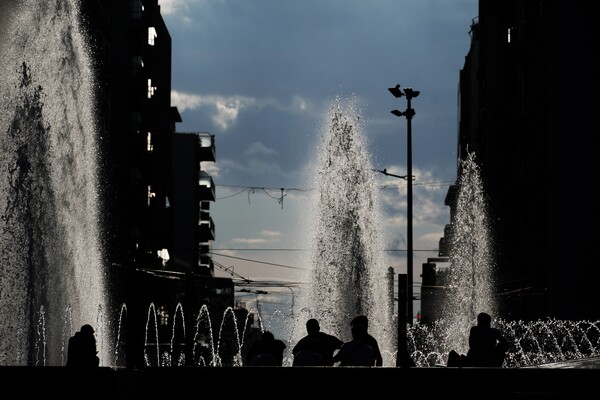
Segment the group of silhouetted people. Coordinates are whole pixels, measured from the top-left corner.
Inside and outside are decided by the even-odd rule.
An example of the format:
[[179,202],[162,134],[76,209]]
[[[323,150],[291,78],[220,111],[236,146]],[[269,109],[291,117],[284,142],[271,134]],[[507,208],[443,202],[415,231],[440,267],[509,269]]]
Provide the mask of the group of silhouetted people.
[[[345,342],[333,335],[321,331],[320,325],[317,319],[312,318],[306,321],[306,336],[302,337],[292,349],[293,359],[292,366],[359,366],[370,367],[383,365],[383,360],[377,340],[368,333],[368,320],[366,316],[361,315],[354,318],[350,323],[352,336],[350,341]],[[286,346],[281,340],[275,339],[271,331],[264,331],[261,337],[252,344],[246,355],[246,365],[253,366],[283,366],[283,353]]]
[[[306,321],[307,334],[299,340],[292,350],[293,360],[292,366],[346,366],[375,367],[383,365],[382,355],[377,341],[368,331],[368,318],[364,315],[359,315],[350,322],[352,339],[346,342],[333,335],[321,331],[318,320],[313,318]],[[499,330],[491,326],[492,319],[489,314],[482,312],[477,315],[477,325],[470,328],[469,336],[469,348],[467,354],[460,354],[453,350],[448,354],[447,367],[502,367],[507,349],[508,343]],[[85,324],[69,340],[66,367],[99,367],[99,360],[94,329],[91,325]],[[282,366],[286,347],[284,342],[274,337],[273,333],[267,330],[263,332],[260,338],[254,342],[246,354],[246,366]],[[406,366],[415,366],[413,362]]]
[[[311,318],[306,321],[306,328],[307,334],[298,341],[292,350],[293,359],[292,366],[334,366],[375,367],[383,365],[382,355],[377,340],[368,332],[368,318],[364,315],[359,315],[350,322],[352,339],[346,342],[333,335],[323,332],[317,319]],[[466,355],[460,354],[453,350],[449,353],[447,367],[502,367],[507,349],[508,343],[499,330],[491,326],[492,319],[489,314],[482,312],[477,315],[477,325],[470,328],[469,336],[469,349]],[[246,355],[246,366],[282,366],[286,347],[283,341],[274,338],[273,332],[264,331],[260,339],[254,342]],[[414,367],[416,363],[407,355],[398,366],[407,367]]]

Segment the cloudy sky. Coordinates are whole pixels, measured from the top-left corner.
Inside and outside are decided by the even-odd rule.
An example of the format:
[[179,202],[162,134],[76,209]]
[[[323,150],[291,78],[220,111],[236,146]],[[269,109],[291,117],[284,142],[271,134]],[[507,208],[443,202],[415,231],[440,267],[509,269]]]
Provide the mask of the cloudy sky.
[[[258,298],[265,304],[286,308],[302,288],[301,271],[307,267],[298,263],[299,255],[307,249],[300,233],[307,199],[315,193],[305,178],[313,169],[312,156],[318,147],[323,118],[335,96],[355,98],[359,107],[373,168],[399,175],[407,174],[407,119],[395,117],[389,111],[406,109],[406,99],[395,99],[386,89],[397,84],[420,91],[420,96],[411,102],[416,114],[412,121],[414,225],[414,292],[418,296],[422,262],[437,255],[438,242],[449,219],[449,209],[443,204],[448,187],[456,178],[457,108],[458,78],[470,45],[470,26],[477,13],[477,0],[160,0],[161,10],[172,38],[172,104],[178,107],[184,121],[176,126],[179,132],[210,132],[216,137],[217,162],[203,165],[216,182],[217,201],[211,204],[211,213],[217,231],[212,250],[216,275],[248,279],[266,284],[277,281],[275,286],[249,288],[268,291],[269,295],[237,293],[249,302]],[[388,242],[384,245],[396,273],[406,273],[406,181],[375,172],[385,216],[381,227]]]

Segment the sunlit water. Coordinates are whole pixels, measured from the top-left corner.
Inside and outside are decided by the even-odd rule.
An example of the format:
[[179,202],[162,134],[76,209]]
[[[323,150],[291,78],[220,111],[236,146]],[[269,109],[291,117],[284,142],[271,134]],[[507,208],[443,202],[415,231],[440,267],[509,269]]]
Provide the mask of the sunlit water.
[[[305,332],[305,321],[314,316],[321,321],[322,330],[349,341],[349,321],[354,315],[362,313],[369,315],[372,333],[379,341],[384,353],[384,365],[395,366],[396,343],[389,329],[397,329],[391,311],[391,296],[386,296],[388,279],[376,227],[379,219],[369,157],[363,137],[364,130],[354,101],[338,99],[333,102],[324,122],[316,157],[314,183],[317,193],[314,203],[308,204],[305,230],[312,246],[305,264],[310,266],[306,277],[307,285],[291,315],[282,310],[262,319],[257,309],[249,310],[256,316],[255,326],[275,332],[288,346],[283,366],[290,366],[293,360],[290,350]],[[467,353],[469,328],[476,323],[477,313],[484,311],[496,317],[495,286],[495,268],[483,187],[474,154],[470,154],[461,164],[456,196],[457,208],[451,231],[451,253],[447,277],[448,295],[444,300],[444,317],[429,324],[414,324],[407,328],[407,348],[417,367],[433,367],[446,365],[449,350]],[[509,344],[504,367],[523,367],[600,356],[600,321],[567,321],[550,319],[537,321],[506,321],[495,317],[493,323],[507,339]],[[244,365],[242,353],[251,343],[245,342],[245,333],[250,327],[247,321],[236,321],[231,309],[225,312],[218,327],[211,327],[207,309],[203,308],[194,326],[195,337],[203,337],[202,346],[194,346],[194,365]],[[167,347],[167,352],[146,357],[150,365],[171,365],[181,362],[179,351]],[[223,350],[223,342],[234,338],[227,355]],[[157,322],[149,311],[149,327]],[[171,342],[174,342],[176,327],[174,323]],[[158,342],[158,337],[152,336],[147,340]]]
[[[374,185],[370,158],[364,138],[364,128],[354,99],[335,98],[326,115],[312,165],[315,172],[311,186],[315,188],[314,202],[306,202],[306,224],[297,228],[305,230],[310,249],[308,258],[300,262],[308,267],[305,292],[301,292],[291,316],[287,310],[279,310],[263,319],[257,308],[249,310],[256,318],[254,326],[273,331],[287,346],[283,366],[290,366],[293,360],[290,350],[305,333],[305,321],[312,317],[320,319],[322,330],[346,340],[350,339],[349,321],[355,315],[364,313],[369,316],[371,333],[378,339],[383,352],[385,366],[395,366],[396,347],[394,332],[396,328],[388,287],[389,279],[381,245],[377,191]],[[568,321],[551,319],[535,321],[506,321],[496,317],[495,264],[482,182],[474,153],[461,162],[457,186],[455,218],[452,222],[450,259],[446,280],[448,295],[444,300],[444,317],[429,324],[417,323],[407,327],[407,348],[417,367],[446,366],[449,350],[467,353],[469,328],[476,323],[476,315],[484,310],[495,317],[493,323],[507,339],[509,344],[504,367],[524,367],[569,360],[600,356],[600,321]],[[231,308],[225,311],[218,326],[212,326],[205,306],[194,323],[195,338],[203,338],[200,344],[194,346],[194,365],[220,366],[225,365],[244,366],[243,352],[252,344],[244,340],[250,327],[248,320],[237,322]],[[156,346],[149,346],[146,352],[148,365],[177,365],[182,363],[181,351],[172,346],[162,353],[156,353]],[[178,322],[173,324],[172,337],[160,339],[148,334],[148,343],[170,340],[174,344]],[[149,332],[155,332],[156,319],[150,306],[148,317]]]
[[447,332],[445,340],[448,346],[460,353],[465,353],[468,349],[468,335],[470,327],[476,323],[477,314],[483,311],[497,318],[495,290],[496,271],[487,212],[487,205],[479,168],[475,159],[475,153],[469,153],[465,159],[461,160],[457,184],[456,209],[449,236],[450,244],[450,264],[446,281],[447,288],[443,314]]
[[3,31],[8,34],[2,38],[0,72],[0,190],[0,344],[0,365],[64,365],[68,337],[85,322],[94,325],[101,340],[103,335],[104,285],[101,261],[97,208],[99,184],[96,174],[96,139],[98,135],[94,118],[94,80],[86,41],[81,32],[77,0],[19,0],[3,19]]
[[[96,126],[93,106],[94,82],[86,39],[81,33],[76,0],[13,0],[15,8],[5,7],[1,28],[4,35],[0,48],[0,102],[0,209],[0,365],[65,365],[67,338],[85,322],[96,326],[102,365],[124,365],[127,306],[107,311],[99,234]],[[292,317],[283,311],[273,313],[267,322],[253,309],[260,327],[279,332],[289,347],[285,365],[292,365],[289,350],[305,332],[305,320],[313,316],[321,320],[322,330],[350,340],[349,320],[357,314],[369,315],[371,332],[380,342],[386,366],[394,365],[396,328],[381,235],[377,196],[365,134],[365,129],[354,99],[336,98],[326,115],[313,162],[315,174],[309,186],[316,188],[315,202],[307,200],[305,226],[310,253],[306,261],[308,289],[301,295]],[[445,318],[429,326],[414,324],[408,331],[409,351],[418,367],[445,364],[449,350],[466,351],[468,328],[481,310],[495,315],[494,271],[480,178],[471,156],[463,164],[459,180],[458,217],[453,223],[450,286],[453,294],[446,300]],[[226,310],[217,326],[212,325],[208,309],[186,310],[178,304],[168,338],[158,338],[156,311],[151,303],[147,310],[144,359],[148,366],[167,366],[188,364],[181,349],[186,324],[194,325],[193,365],[243,365],[242,354],[250,321],[236,321],[232,308]],[[600,321],[504,321],[497,318],[494,322],[510,341],[505,367],[525,366],[600,355]],[[108,313],[118,314],[118,324],[107,327]]]
[[394,365],[395,342],[392,297],[389,292],[388,266],[383,249],[382,224],[376,184],[364,126],[355,98],[342,99],[338,97],[332,101],[324,120],[315,152],[315,160],[310,163],[314,174],[310,187],[316,188],[313,201],[306,204],[307,242],[310,247],[309,257],[306,262],[308,287],[301,293],[297,309],[302,319],[297,322],[297,337],[306,334],[304,322],[311,316],[320,320],[322,330],[350,341],[350,320],[357,315],[364,314],[369,317],[369,330],[378,340],[383,353],[385,365]]

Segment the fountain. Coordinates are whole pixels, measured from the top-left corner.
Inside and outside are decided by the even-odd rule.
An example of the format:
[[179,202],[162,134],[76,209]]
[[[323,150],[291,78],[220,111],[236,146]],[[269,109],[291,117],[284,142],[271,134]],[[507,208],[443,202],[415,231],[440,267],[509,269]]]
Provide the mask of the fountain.
[[364,314],[369,317],[369,329],[378,340],[384,356],[384,365],[395,365],[395,344],[392,299],[388,291],[389,276],[382,249],[377,192],[372,167],[363,132],[364,128],[355,98],[345,99],[338,97],[332,101],[324,122],[314,162],[309,164],[315,167],[312,187],[316,187],[317,194],[310,210],[307,230],[310,244],[309,259],[302,264],[310,267],[306,279],[309,285],[299,302],[304,320],[298,321],[296,339],[306,334],[304,322],[311,317],[318,318],[323,330],[350,341],[350,321],[355,315]]
[[452,222],[450,235],[450,265],[446,279],[447,289],[444,304],[444,319],[447,326],[446,342],[448,346],[464,354],[468,349],[468,335],[470,327],[475,325],[477,314],[484,311],[497,318],[497,310],[495,294],[495,269],[492,246],[487,215],[487,207],[479,170],[474,153],[468,153],[466,158],[460,161],[459,179],[457,183],[458,189],[456,197],[456,214]]
[[456,198],[456,211],[449,236],[450,246],[449,266],[441,278],[447,288],[444,297],[444,317],[426,325],[418,324],[408,329],[409,350],[417,365],[423,367],[446,364],[448,352],[452,349],[465,355],[468,349],[469,328],[476,324],[477,313],[486,312],[494,317],[494,323],[502,332],[509,342],[509,347],[503,367],[523,367],[551,362],[598,356],[600,352],[600,321],[563,321],[552,319],[537,321],[506,321],[497,315],[495,280],[495,267],[485,196],[479,170],[474,153],[468,153],[466,158],[461,160]]
[[[113,320],[106,304],[98,221],[96,124],[93,104],[94,82],[87,42],[80,29],[79,11],[76,2],[61,0],[44,1],[16,0],[5,10],[12,12],[2,29],[10,33],[2,44],[2,68],[3,105],[0,117],[1,153],[0,164],[7,173],[1,177],[0,260],[5,267],[0,278],[0,310],[4,318],[0,326],[0,336],[15,339],[2,342],[0,365],[64,365],[68,337],[84,323],[91,323],[96,329],[104,366],[123,362],[125,306],[121,307],[115,349],[106,321]],[[387,294],[387,268],[384,264],[378,234],[376,193],[362,132],[362,122],[354,104],[336,99],[331,107],[323,136],[326,143],[319,154],[317,183],[320,193],[314,213],[311,266],[313,287],[301,315],[319,317],[323,327],[346,339],[350,338],[349,322],[357,313],[370,316],[372,333],[379,339],[385,355],[393,352],[392,299]],[[156,310],[149,306],[147,344],[155,350],[144,352],[149,365],[179,365],[179,355],[158,353],[158,338],[152,336]],[[217,338],[211,362],[215,366],[221,362]],[[183,325],[183,309],[174,310],[175,323]],[[174,325],[172,343],[180,340],[182,328]],[[281,322],[285,330],[292,332],[294,323]],[[296,324],[302,328],[295,335],[304,335],[304,320]],[[328,287],[318,284],[328,281]]]
[[[291,318],[275,312],[269,321],[263,321],[256,310],[248,310],[257,314],[258,326],[278,333],[288,346],[284,366],[291,366],[292,358],[289,351],[295,342],[305,334],[305,321],[312,317],[318,318],[324,330],[348,341],[348,320],[358,313],[369,314],[374,336],[380,341],[386,366],[395,365],[395,344],[387,329],[394,326],[393,317],[387,312],[391,300],[386,295],[386,277],[383,271],[378,234],[373,224],[378,218],[373,179],[369,176],[370,166],[361,133],[363,128],[353,99],[345,101],[337,97],[332,103],[323,125],[322,142],[317,155],[315,182],[318,194],[310,212],[313,217],[306,228],[312,246],[304,265],[312,265],[305,278],[309,285],[298,301],[299,306]],[[450,265],[446,271],[445,281],[448,291],[444,299],[444,317],[429,324],[416,324],[407,327],[408,349],[418,368],[446,365],[448,352],[453,349],[463,353],[467,352],[469,327],[476,323],[476,315],[483,310],[495,316],[495,323],[510,343],[504,367],[523,367],[600,355],[600,321],[505,321],[498,317],[494,293],[495,269],[482,183],[473,152],[461,162],[456,199],[456,213],[451,232]],[[211,329],[207,308],[203,308],[195,324],[195,335],[206,335],[205,349],[197,348],[195,352],[206,354],[195,365],[222,366],[221,345],[223,337],[234,333],[234,359],[228,365],[243,366],[241,358],[248,320],[239,325],[229,309],[225,312],[218,330]],[[233,332],[226,333],[224,327],[228,320],[233,320]]]
[[96,173],[96,128],[93,103],[93,75],[86,41],[79,28],[79,15],[76,2],[53,0],[48,1],[20,0],[8,5],[6,11],[11,17],[1,22],[5,31],[1,51],[0,91],[3,95],[0,113],[0,214],[0,316],[0,365],[64,365],[67,339],[84,323],[94,324],[98,336],[103,337],[104,289],[97,212],[98,184]]
[[[0,366],[45,366],[64,365],[68,338],[84,323],[92,323],[96,329],[102,365],[122,365],[124,361],[126,304],[119,307],[116,327],[109,326],[112,310],[107,309],[99,230],[96,128],[93,103],[94,83],[87,43],[80,29],[76,2],[61,0],[4,0],[1,5],[0,90],[3,95],[0,115],[0,185],[0,338]],[[335,98],[326,116],[315,162],[315,173],[312,184],[319,192],[312,205],[307,205],[309,255],[302,265],[311,265],[306,278],[310,285],[292,319],[276,312],[265,328],[280,327],[289,345],[304,335],[306,318],[317,317],[323,329],[348,341],[350,335],[349,322],[357,313],[369,315],[371,332],[378,339],[383,352],[385,366],[395,365],[395,331],[392,300],[388,293],[388,270],[381,247],[378,200],[363,131],[364,127],[354,99]],[[447,300],[446,318],[429,326],[416,324],[408,329],[409,349],[418,367],[444,364],[449,349],[465,350],[468,329],[481,309],[495,315],[493,269],[483,198],[474,156],[462,162],[458,212],[453,228],[451,266],[448,283],[453,293]],[[225,311],[220,326],[212,327],[207,308],[203,306],[195,321],[185,321],[185,311],[180,304],[175,308],[167,352],[159,352],[156,309],[149,304],[145,354],[148,366],[171,366],[184,364],[179,346],[186,324],[194,325],[194,366],[241,366],[248,319],[239,325],[231,308]],[[600,355],[600,321],[504,321],[499,318],[495,321],[511,343],[505,366],[514,367]],[[231,338],[230,359],[225,360],[225,338]],[[288,354],[286,365],[292,365]],[[116,340],[111,337],[114,328]]]

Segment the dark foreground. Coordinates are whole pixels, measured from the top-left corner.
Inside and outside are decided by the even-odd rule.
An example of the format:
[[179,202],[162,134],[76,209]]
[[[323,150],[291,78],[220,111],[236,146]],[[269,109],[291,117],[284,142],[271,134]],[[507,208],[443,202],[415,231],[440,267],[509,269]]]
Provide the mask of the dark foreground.
[[377,368],[327,367],[323,368],[303,367],[200,367],[152,368],[141,370],[116,369],[104,367],[89,371],[69,369],[65,367],[0,367],[0,379],[3,393],[12,393],[19,398],[94,399],[166,399],[239,398],[292,399],[339,398],[390,399],[414,398],[423,399],[445,399],[450,396],[454,399],[564,399],[597,398],[600,394],[600,361],[531,368],[397,368],[389,367]]

